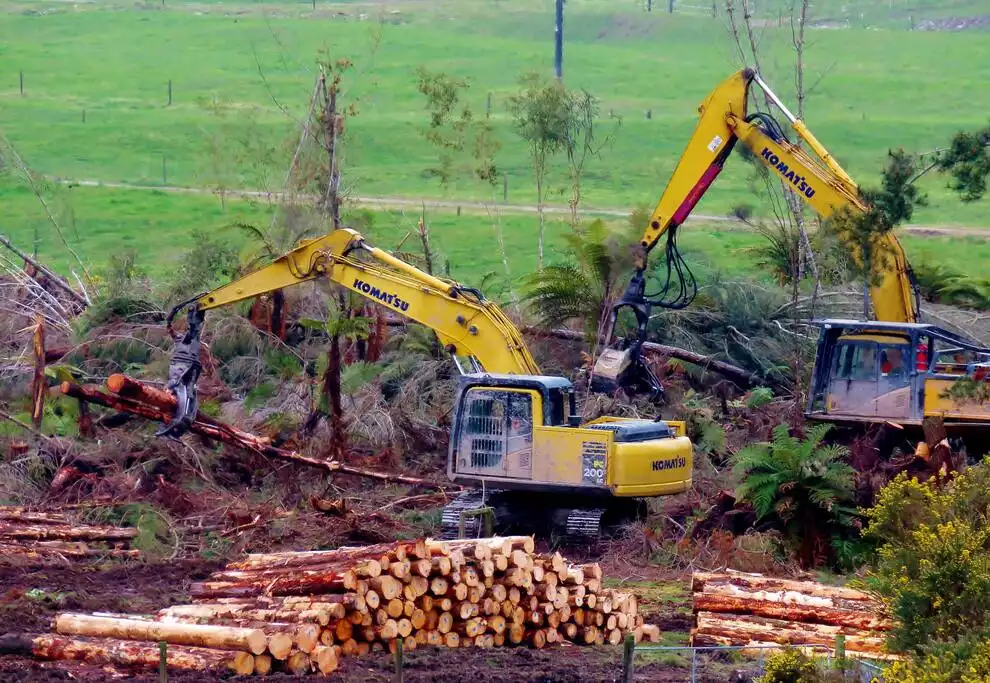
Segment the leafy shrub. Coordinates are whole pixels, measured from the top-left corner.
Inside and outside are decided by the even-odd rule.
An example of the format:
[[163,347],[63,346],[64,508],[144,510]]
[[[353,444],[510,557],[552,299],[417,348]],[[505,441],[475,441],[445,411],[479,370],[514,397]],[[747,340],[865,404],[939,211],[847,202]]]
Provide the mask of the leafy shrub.
[[895,663],[885,669],[884,674],[885,680],[901,683],[983,683],[990,680],[990,640],[983,640],[973,645],[965,641],[954,646],[941,648],[936,651],[919,658]]
[[869,523],[863,535],[879,546],[877,561],[870,578],[871,585],[886,601],[897,622],[890,639],[892,649],[926,655],[941,646],[990,636],[990,459],[972,467],[940,490],[901,474],[880,492],[877,505],[866,513]]
[[745,406],[749,409],[756,409],[765,406],[772,402],[774,397],[772,389],[765,387],[758,387],[749,392],[745,400]]
[[210,232],[199,229],[192,234],[192,246],[182,256],[166,291],[165,299],[173,304],[230,281],[238,274],[239,260],[237,252],[228,241],[214,238]]
[[773,653],[768,657],[763,676],[757,679],[757,683],[817,683],[824,680],[813,658],[796,649],[787,648]]

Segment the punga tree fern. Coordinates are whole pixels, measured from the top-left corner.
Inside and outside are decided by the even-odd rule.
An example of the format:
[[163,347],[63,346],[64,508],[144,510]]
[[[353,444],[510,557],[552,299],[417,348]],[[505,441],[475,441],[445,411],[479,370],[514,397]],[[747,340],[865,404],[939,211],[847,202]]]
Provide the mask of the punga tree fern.
[[583,321],[588,338],[595,339],[612,305],[622,294],[632,269],[633,255],[629,245],[637,242],[631,235],[632,228],[612,231],[599,219],[584,227],[576,228],[564,237],[566,244],[566,261],[549,265],[531,275],[524,283],[525,291],[524,298],[544,326],[554,327],[575,319]]
[[797,552],[799,560],[804,567],[816,566],[822,558],[826,544],[835,531],[850,524],[854,510],[852,506],[855,469],[843,461],[849,452],[844,446],[822,444],[831,425],[816,425],[809,429],[805,439],[798,439],[790,434],[787,423],[777,426],[773,431],[772,441],[748,445],[734,457],[734,472],[742,481],[736,491],[737,499],[751,502],[759,519],[777,518]]

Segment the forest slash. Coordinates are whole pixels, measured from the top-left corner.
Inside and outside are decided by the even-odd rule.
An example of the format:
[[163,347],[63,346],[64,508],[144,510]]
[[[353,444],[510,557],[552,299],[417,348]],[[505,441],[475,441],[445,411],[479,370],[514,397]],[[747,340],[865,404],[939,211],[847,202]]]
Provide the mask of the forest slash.
[[593,645],[618,644],[630,633],[637,640],[658,641],[659,628],[644,624],[635,594],[603,588],[603,574],[599,564],[572,564],[558,553],[535,553],[533,537],[517,536],[443,541],[429,539],[326,550],[248,555],[190,586],[192,603],[167,607],[153,614],[61,613],[54,618],[53,634],[8,634],[0,640],[0,653],[123,667],[158,666],[157,643],[167,642],[167,665],[176,670],[230,669],[241,675],[263,675],[275,670],[300,675],[316,672],[326,675],[336,670],[342,658],[380,651],[433,646],[448,648],[518,646],[540,649],[555,644]]

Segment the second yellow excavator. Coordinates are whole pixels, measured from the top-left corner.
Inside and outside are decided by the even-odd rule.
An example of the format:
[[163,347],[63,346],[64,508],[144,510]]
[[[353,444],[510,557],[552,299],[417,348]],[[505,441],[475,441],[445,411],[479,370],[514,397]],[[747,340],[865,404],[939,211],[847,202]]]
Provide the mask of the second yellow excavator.
[[[760,163],[824,219],[841,212],[861,213],[868,210],[856,184],[801,120],[795,117],[754,70],[741,70],[724,81],[700,104],[698,125],[644,231],[638,250],[637,270],[612,313],[611,336],[618,310],[632,308],[637,320],[637,336],[605,352],[596,364],[593,385],[603,390],[632,386],[651,376],[640,356],[652,307],[680,308],[689,305],[697,289],[676,247],[677,230],[721,172],[735,145],[741,141]],[[926,417],[941,418],[950,434],[986,436],[990,421],[990,384],[990,350],[937,326],[919,322],[919,299],[904,249],[891,230],[876,239],[869,282],[869,297],[876,319],[863,321],[831,319],[816,321],[821,330],[806,414],[809,418],[844,423],[894,423],[918,427]],[[783,127],[766,112],[748,112],[753,86],[759,87],[812,152],[788,140]],[[666,280],[657,293],[646,293],[647,256],[666,235]],[[853,259],[861,263],[860,249],[849,235],[839,232]]]
[[478,509],[491,509],[500,529],[525,528],[580,537],[596,537],[603,525],[612,526],[640,513],[642,498],[680,493],[690,488],[692,480],[692,445],[681,422],[611,417],[583,421],[576,409],[574,388],[568,379],[542,375],[517,328],[498,306],[475,289],[431,275],[385,251],[371,246],[359,233],[341,228],[323,236],[305,241],[270,264],[221,287],[177,305],[168,316],[170,333],[174,317],[185,308],[189,326],[183,335],[176,335],[167,388],[179,399],[174,419],[160,434],[177,438],[197,414],[196,383],[200,373],[200,338],[206,311],[312,280],[324,279],[433,330],[462,373],[455,400],[446,473],[452,481],[474,488],[444,508],[443,529],[447,536],[477,533],[483,523]]

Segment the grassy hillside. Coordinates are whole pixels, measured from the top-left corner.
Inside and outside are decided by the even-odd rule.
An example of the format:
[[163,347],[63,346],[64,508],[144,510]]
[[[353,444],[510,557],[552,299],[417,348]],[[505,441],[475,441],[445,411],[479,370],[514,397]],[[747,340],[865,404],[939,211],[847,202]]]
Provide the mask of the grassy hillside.
[[[151,184],[277,189],[312,86],[319,51],[353,60],[356,66],[346,82],[346,98],[357,104],[358,115],[349,119],[344,164],[347,189],[360,195],[441,196],[437,183],[424,173],[434,154],[418,132],[426,120],[413,73],[421,65],[468,78],[472,107],[483,113],[488,93],[493,97],[492,119],[503,146],[496,161],[508,178],[510,203],[532,202],[533,192],[525,147],[515,137],[504,105],[522,72],[549,69],[552,28],[552,2],[497,1],[362,3],[273,3],[166,2],[85,4],[0,2],[0,128],[35,170],[53,176]],[[990,46],[980,32],[945,33],[900,30],[900,13],[977,15],[980,3],[880,2],[817,2],[814,10],[823,18],[860,9],[864,20],[845,30],[813,30],[808,51],[809,82],[826,73],[806,102],[806,120],[861,183],[875,182],[887,148],[898,145],[917,152],[943,144],[955,130],[985,125],[990,94],[971,85],[990,78]],[[602,99],[604,124],[609,113],[623,120],[612,147],[590,165],[586,198],[591,205],[617,207],[654,204],[693,127],[696,106],[709,90],[739,66],[723,21],[682,3],[674,14],[643,12],[641,3],[570,0],[567,10],[565,80],[571,87],[585,87]],[[132,245],[166,263],[196,226],[234,223],[244,206],[225,216],[211,199],[80,189],[72,192],[78,240],[98,259],[109,246]],[[777,5],[758,2],[763,20],[764,72],[785,100],[792,101],[790,29],[768,21]],[[917,224],[989,225],[984,204],[964,205],[948,194],[940,178],[924,182],[931,204],[916,215]],[[723,214],[740,203],[756,204],[747,187],[747,167],[737,160],[698,207],[698,213]],[[39,214],[30,197],[8,187],[3,195],[9,231],[19,240],[32,239]],[[451,225],[446,249],[478,272],[501,269],[501,257],[455,242],[460,233],[477,233],[476,218]],[[531,254],[532,221],[524,216],[504,219],[512,254]],[[501,191],[464,182],[448,191],[453,198],[501,199]],[[57,244],[41,220],[42,254]],[[697,245],[709,254],[724,254],[724,246],[718,241]],[[167,81],[173,81],[173,104],[166,107]],[[562,190],[564,180],[558,168],[552,189]],[[528,256],[518,256],[518,272],[525,272]],[[18,72],[24,72],[25,94],[19,94]],[[873,15],[884,29],[867,28]]]

